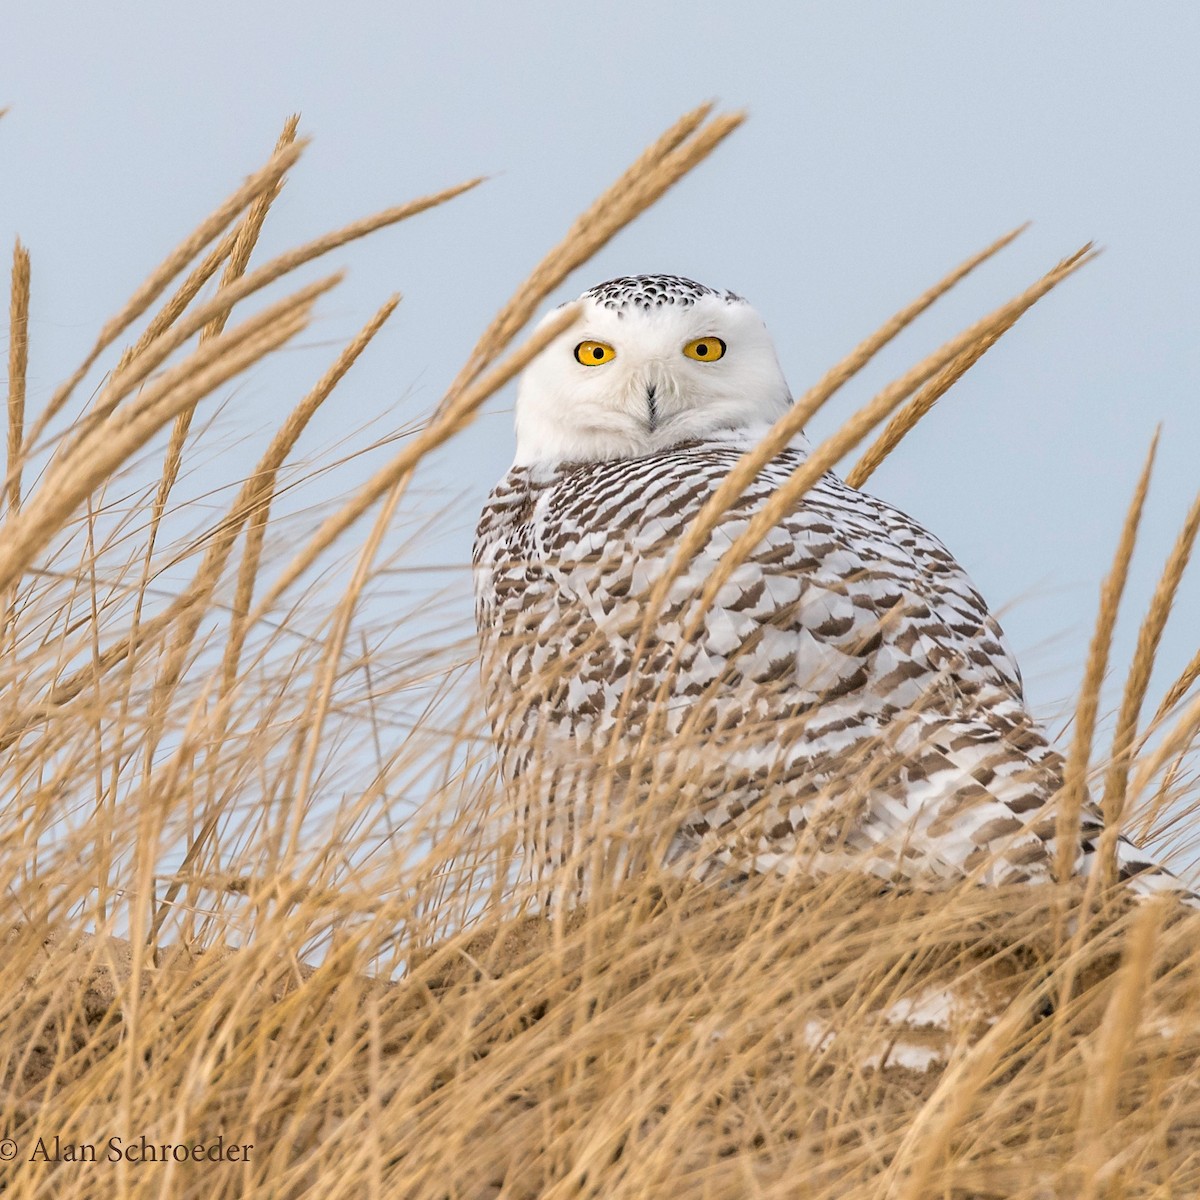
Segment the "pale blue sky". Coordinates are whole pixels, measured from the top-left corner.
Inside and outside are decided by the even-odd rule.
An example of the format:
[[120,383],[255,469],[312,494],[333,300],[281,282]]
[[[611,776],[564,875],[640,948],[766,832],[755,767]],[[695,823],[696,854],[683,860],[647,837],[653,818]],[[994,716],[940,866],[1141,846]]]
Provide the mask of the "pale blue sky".
[[[966,255],[1026,218],[1036,223],[1020,242],[921,322],[830,410],[817,435],[916,358],[1092,237],[1105,255],[1038,307],[998,346],[872,481],[872,487],[941,535],[1004,617],[1038,707],[1052,710],[1079,680],[1099,587],[1142,456],[1158,420],[1166,434],[1116,655],[1121,669],[1159,568],[1200,480],[1197,323],[1200,11],[1193,4],[977,3],[689,3],[327,4],[209,0],[203,5],[50,0],[7,7],[1,48],[0,243],[20,233],[34,257],[31,404],[41,401],[88,347],[96,329],[172,244],[265,157],[286,114],[298,109],[314,142],[267,225],[267,253],[373,210],[481,172],[495,176],[472,196],[337,256],[352,272],[341,292],[323,302],[306,342],[234,389],[222,421],[231,453],[199,459],[194,486],[225,481],[387,293],[406,294],[398,316],[308,435],[308,455],[372,420],[378,434],[429,409],[490,315],[580,210],[675,116],[707,97],[750,110],[751,121],[704,166],[568,284],[564,296],[614,274],[668,270],[741,292],[762,310],[797,393],[883,319]],[[427,536],[429,562],[465,563],[475,510],[512,455],[509,394],[430,473],[409,502],[406,525],[453,499],[454,513]],[[1192,580],[1164,648],[1163,686],[1200,642],[1200,587]],[[465,573],[441,581],[466,593]]]

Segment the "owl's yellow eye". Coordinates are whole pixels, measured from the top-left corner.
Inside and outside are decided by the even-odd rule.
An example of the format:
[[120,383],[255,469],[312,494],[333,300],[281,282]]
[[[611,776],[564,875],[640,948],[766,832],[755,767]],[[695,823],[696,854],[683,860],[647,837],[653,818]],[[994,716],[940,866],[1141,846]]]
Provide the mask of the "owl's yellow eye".
[[575,348],[574,354],[577,361],[586,366],[598,366],[613,360],[616,356],[615,348],[607,343],[589,340],[579,343]]
[[684,355],[696,361],[705,362],[715,361],[723,357],[726,351],[726,343],[720,338],[710,336],[696,339],[689,342],[683,347]]

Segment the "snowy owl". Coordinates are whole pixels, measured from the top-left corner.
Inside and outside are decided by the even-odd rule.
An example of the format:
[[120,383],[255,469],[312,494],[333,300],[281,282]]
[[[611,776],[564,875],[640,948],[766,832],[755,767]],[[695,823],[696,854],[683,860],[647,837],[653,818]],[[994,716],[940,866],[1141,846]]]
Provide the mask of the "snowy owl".
[[[772,341],[757,311],[738,295],[667,274],[605,281],[582,294],[581,319],[529,365],[517,391],[515,463],[491,493],[479,521],[473,556],[485,695],[506,783],[517,793],[527,865],[535,878],[569,879],[582,895],[595,868],[627,871],[650,859],[697,879],[795,871],[810,876],[846,869],[924,883],[969,878],[991,884],[1049,881],[1055,860],[1055,808],[1047,803],[1062,785],[1063,761],[1025,705],[1019,671],[1000,628],[965,572],[940,542],[904,513],[827,473],[769,532],[721,589],[690,643],[683,640],[698,594],[725,549],[810,450],[802,435],[763,469],[726,513],[645,631],[647,600],[689,524],[743,453],[757,444],[792,402]],[[1122,841],[1117,864],[1140,891],[1179,888],[1173,878]],[[1102,821],[1090,805],[1083,813],[1074,869],[1089,872]]]

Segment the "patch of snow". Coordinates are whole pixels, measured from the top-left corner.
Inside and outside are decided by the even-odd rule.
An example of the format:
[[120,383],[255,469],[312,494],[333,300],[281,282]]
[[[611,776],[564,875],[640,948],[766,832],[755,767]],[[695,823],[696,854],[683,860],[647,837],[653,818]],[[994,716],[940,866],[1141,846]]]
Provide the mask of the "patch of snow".
[[954,998],[952,993],[945,990],[929,990],[915,997],[902,999],[891,1006],[884,1015],[889,1024],[949,1029],[954,1007]]

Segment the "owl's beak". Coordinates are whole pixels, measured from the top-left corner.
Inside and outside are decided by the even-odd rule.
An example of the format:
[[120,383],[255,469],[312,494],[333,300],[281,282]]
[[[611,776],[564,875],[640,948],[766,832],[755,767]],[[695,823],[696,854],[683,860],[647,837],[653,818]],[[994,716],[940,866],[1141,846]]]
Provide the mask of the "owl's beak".
[[647,386],[646,397],[649,429],[653,432],[657,428],[658,415],[656,401],[656,385],[650,382]]

